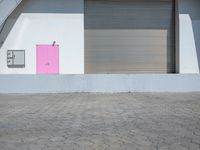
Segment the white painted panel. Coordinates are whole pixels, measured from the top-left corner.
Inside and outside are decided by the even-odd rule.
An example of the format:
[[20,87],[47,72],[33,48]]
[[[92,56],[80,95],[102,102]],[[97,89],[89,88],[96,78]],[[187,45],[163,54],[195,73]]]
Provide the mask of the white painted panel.
[[196,49],[194,35],[193,30],[192,21],[189,15],[187,14],[181,14],[179,15],[180,23],[180,29],[179,27],[180,33],[180,53],[179,51],[180,57],[180,73],[199,73],[199,68],[198,64],[197,51]]
[[[83,10],[83,0],[78,0],[75,2],[72,0],[60,0],[58,5],[57,1],[49,0],[27,0],[22,2],[20,6],[8,19],[7,24],[4,29],[4,30],[0,36],[0,40],[6,39],[0,50],[0,74],[36,74],[36,44],[52,44],[55,40],[57,45],[59,43],[60,67],[60,74],[84,74],[84,28],[83,17],[84,19]],[[8,68],[6,64],[6,53],[8,49],[24,49],[26,52],[26,68]],[[11,29],[6,36],[6,30],[10,30],[9,29],[11,25]],[[46,6],[47,2],[52,3]]]
[[200,69],[200,43],[199,45],[200,34],[199,30],[200,26],[200,11],[199,7],[200,5],[200,1],[198,0],[178,0],[179,26],[179,35],[178,33],[179,39],[179,55],[178,53],[179,59],[179,73],[184,73],[182,74],[189,73],[198,73],[200,72],[199,67]]

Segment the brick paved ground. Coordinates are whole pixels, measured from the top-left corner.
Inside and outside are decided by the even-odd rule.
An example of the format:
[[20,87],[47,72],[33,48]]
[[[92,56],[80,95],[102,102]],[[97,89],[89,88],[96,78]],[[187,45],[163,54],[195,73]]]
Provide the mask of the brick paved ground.
[[200,93],[176,94],[150,94],[152,93],[130,94],[62,94],[40,95],[0,95],[0,150],[88,150],[169,150],[200,150]]

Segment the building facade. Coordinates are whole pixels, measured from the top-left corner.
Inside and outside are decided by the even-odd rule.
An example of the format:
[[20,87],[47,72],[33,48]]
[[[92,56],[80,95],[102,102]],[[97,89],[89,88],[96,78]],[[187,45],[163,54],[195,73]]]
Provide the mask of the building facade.
[[[36,70],[43,65],[43,74],[122,74],[165,73],[199,73],[200,57],[200,35],[199,31],[200,23],[199,0],[128,0],[124,1],[102,0],[61,0],[57,1],[51,0],[25,0],[20,3],[20,0],[16,5],[11,5],[11,1],[4,0],[0,2],[1,8],[1,29],[0,40],[1,44],[0,57],[0,74],[41,74]],[[9,65],[8,50],[24,50],[24,63],[23,67],[15,66],[14,62],[11,58],[11,68]],[[51,50],[44,52],[45,46],[57,45],[58,51],[50,56]],[[57,71],[49,72],[45,71],[45,66],[49,69],[57,67]],[[43,46],[41,55],[38,48]],[[54,58],[57,52],[58,57]],[[39,61],[43,58],[43,62]]]
[[[200,12],[199,8],[200,4],[200,0],[56,0],[0,0],[0,93],[13,92],[82,92],[105,92],[154,91],[200,91],[200,79],[199,75],[200,61]],[[7,82],[11,82],[16,86],[9,86]]]

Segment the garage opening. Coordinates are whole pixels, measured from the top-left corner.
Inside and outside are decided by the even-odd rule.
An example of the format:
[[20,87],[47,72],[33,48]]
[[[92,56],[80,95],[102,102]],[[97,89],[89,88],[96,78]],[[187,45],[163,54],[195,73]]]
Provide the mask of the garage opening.
[[175,56],[174,31],[175,27],[174,22],[175,18],[174,9],[174,0],[85,0],[85,74],[121,74],[144,73],[175,73]]

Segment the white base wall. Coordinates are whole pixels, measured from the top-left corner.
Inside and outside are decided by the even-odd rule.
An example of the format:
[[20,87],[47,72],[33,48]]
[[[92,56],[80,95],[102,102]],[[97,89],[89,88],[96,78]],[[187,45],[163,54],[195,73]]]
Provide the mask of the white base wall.
[[134,75],[114,75],[116,74],[106,75],[102,74],[100,75],[44,75],[46,76],[40,75],[0,75],[0,94],[3,93],[60,93],[83,92],[102,92],[106,93],[127,92],[200,92],[200,75],[182,75],[176,74],[172,75],[168,74],[140,75],[142,74]]
[[[54,40],[59,46],[59,56],[60,74],[84,74],[84,29],[83,0],[59,0],[59,2],[54,0],[24,0],[21,4],[13,13],[8,19],[5,26],[5,30],[2,33],[0,39],[5,39],[4,43],[0,50],[0,74],[36,74],[36,45],[41,44],[52,44]],[[14,49],[25,50],[26,55],[25,58],[25,68],[7,68],[7,58],[6,56],[7,50],[11,50]],[[8,35],[4,35],[9,31],[6,31],[12,24],[14,24],[10,30]]]

